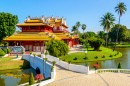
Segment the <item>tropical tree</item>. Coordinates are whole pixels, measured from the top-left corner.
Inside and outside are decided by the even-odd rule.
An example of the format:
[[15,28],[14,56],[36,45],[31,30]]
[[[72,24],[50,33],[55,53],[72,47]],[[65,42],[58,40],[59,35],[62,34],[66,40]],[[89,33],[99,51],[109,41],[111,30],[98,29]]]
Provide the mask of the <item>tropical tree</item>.
[[74,26],[72,26],[72,33],[73,31],[75,36],[75,30],[76,32],[77,28],[74,24]]
[[108,14],[107,12],[104,16],[103,14],[103,18],[102,16],[100,22],[101,22],[101,26],[103,26],[104,32],[106,30],[107,31],[106,42],[106,47],[107,45],[108,32],[110,32],[112,27],[113,27],[114,23],[113,23],[115,20],[115,18],[113,14],[108,12]]
[[79,35],[78,32],[79,28],[81,25],[79,21],[76,23],[77,31],[77,35]]
[[[86,24],[82,24],[83,34],[84,34],[84,31],[86,28]],[[84,35],[84,39],[85,39],[85,35]]]
[[115,7],[115,12],[118,12],[119,16],[119,21],[118,25],[117,36],[114,49],[115,51],[117,40],[118,42],[118,35],[120,23],[120,17],[123,16],[121,15],[126,13],[124,12],[128,9],[126,9],[126,5],[125,4],[121,2],[122,3],[118,2],[120,3],[116,5],[118,6]]
[[7,36],[11,36],[16,30],[16,24],[17,24],[19,20],[18,21],[18,16],[17,15],[13,15],[9,13],[7,13],[1,12],[0,15],[0,41],[1,43],[3,39]]

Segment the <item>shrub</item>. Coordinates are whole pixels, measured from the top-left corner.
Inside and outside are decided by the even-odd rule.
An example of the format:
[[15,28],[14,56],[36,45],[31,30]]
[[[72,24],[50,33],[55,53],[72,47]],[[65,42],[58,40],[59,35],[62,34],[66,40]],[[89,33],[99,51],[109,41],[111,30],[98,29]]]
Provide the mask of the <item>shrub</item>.
[[62,60],[65,61],[65,60],[66,59]]
[[120,62],[119,61],[118,68],[118,69],[122,69],[122,66]]
[[56,62],[57,61],[52,61],[53,65],[54,66]]
[[34,77],[33,78],[33,74],[32,72],[29,78],[29,85],[31,85],[35,84]]
[[108,56],[111,57],[113,57],[113,55]]
[[105,55],[103,55],[102,58],[105,58]]
[[45,55],[49,54],[47,53],[46,51]]
[[49,51],[49,53],[50,55],[58,57],[59,56],[68,54],[69,50],[69,48],[67,44],[63,41],[53,40],[55,41],[51,41],[47,42],[46,46],[48,51]]
[[51,66],[51,72],[53,72],[54,66]]
[[97,38],[95,37],[91,37],[91,39],[90,37],[88,41],[91,47],[94,47],[94,50],[99,50],[100,46],[104,43],[105,43],[104,39]]
[[119,53],[119,51],[117,51],[117,56]]
[[33,52],[29,52],[30,56],[32,53]]
[[69,65],[71,62],[72,61],[68,61]]
[[10,53],[12,51],[9,49],[7,49],[7,53]]
[[48,58],[44,58],[45,62],[49,59]]
[[3,50],[7,55],[7,49],[3,49]]
[[23,54],[24,54],[24,51],[20,52]]
[[77,57],[76,57],[72,60],[77,60]]
[[85,60],[89,58],[86,57],[82,59],[84,59]]
[[35,58],[36,54],[36,53],[33,54]]
[[116,56],[118,54],[113,55]]
[[4,56],[6,54],[1,48],[0,51],[0,56]]
[[96,59],[99,57],[97,56],[93,57]]

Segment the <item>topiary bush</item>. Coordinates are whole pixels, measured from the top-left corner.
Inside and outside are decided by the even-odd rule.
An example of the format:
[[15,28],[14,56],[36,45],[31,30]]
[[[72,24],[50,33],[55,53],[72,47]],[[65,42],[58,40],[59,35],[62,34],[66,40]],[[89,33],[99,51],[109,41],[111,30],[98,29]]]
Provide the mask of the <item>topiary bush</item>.
[[94,47],[94,50],[99,50],[100,46],[104,43],[105,43],[104,39],[97,38],[95,37],[91,37],[91,39],[90,37],[88,41],[91,47]]
[[97,56],[93,57],[96,59],[99,57]]
[[12,51],[9,49],[7,49],[7,53],[10,53]]
[[108,56],[111,57],[113,57],[113,55]]
[[4,56],[6,54],[1,48],[0,51],[0,56]]
[[29,85],[31,85],[35,84],[33,73],[32,72],[29,78]]
[[65,61],[65,59],[62,60]]
[[117,51],[117,56],[119,53],[119,51]]
[[119,61],[118,68],[118,69],[122,69],[122,66],[120,62]]
[[4,48],[3,50],[7,55],[7,49]]
[[77,60],[77,57],[76,57],[72,60]]
[[105,58],[105,55],[103,55],[102,58]]
[[113,55],[116,56],[118,54]]
[[53,67],[56,63],[56,61],[52,61],[53,65]]

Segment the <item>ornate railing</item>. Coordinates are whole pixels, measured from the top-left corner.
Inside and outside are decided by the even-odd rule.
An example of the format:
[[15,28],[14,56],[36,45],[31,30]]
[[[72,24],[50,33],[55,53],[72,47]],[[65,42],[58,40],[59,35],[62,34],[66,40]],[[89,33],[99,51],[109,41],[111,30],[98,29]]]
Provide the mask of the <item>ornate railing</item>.
[[97,72],[95,73],[130,73],[130,69],[99,69],[95,71]]

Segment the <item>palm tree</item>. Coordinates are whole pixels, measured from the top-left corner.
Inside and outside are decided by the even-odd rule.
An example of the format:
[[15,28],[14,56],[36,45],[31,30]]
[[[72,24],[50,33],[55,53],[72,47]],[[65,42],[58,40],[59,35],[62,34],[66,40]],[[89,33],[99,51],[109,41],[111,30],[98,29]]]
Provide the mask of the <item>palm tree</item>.
[[79,35],[78,32],[79,28],[81,25],[79,21],[76,23],[77,31],[77,35]]
[[72,26],[72,33],[74,30],[74,36],[75,34],[75,30],[76,32],[77,28],[74,24],[74,26]]
[[[83,34],[84,34],[84,31],[86,28],[86,24],[82,24]],[[85,39],[85,35],[84,35],[84,39]]]
[[124,12],[128,9],[126,9],[126,5],[123,4],[125,3],[120,3],[120,1],[118,5],[117,3],[117,6],[115,8],[115,12],[118,12],[119,16],[119,21],[118,25],[117,36],[115,45],[114,49],[115,51],[117,40],[118,42],[118,35],[120,23],[120,17],[123,16],[121,15],[126,13]]
[[106,47],[107,45],[108,32],[110,32],[112,27],[113,27],[114,23],[113,22],[115,21],[115,17],[113,17],[114,15],[108,12],[108,14],[107,12],[104,16],[103,14],[103,18],[102,16],[100,22],[101,22],[101,26],[103,26],[104,32],[106,30],[107,31],[106,42]]

